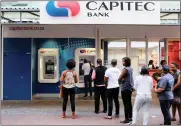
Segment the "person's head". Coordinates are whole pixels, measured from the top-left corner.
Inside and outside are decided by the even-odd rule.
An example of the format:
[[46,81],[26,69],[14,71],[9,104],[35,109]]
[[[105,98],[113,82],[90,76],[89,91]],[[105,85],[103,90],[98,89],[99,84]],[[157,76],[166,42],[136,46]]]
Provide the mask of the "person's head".
[[116,59],[112,59],[111,64],[114,68],[115,67],[117,66],[117,60]]
[[161,60],[160,65],[163,66],[167,64],[166,60]]
[[167,64],[162,66],[164,67],[162,69],[164,74],[165,74],[169,73],[170,69],[170,68]]
[[153,65],[153,60],[149,60],[149,64],[147,65]]
[[87,59],[84,59],[84,63],[88,63]]
[[179,68],[178,64],[175,63],[171,63],[171,71],[176,72],[177,72],[178,66]]
[[100,66],[102,66],[102,60],[101,59],[97,59],[97,64]]
[[74,59],[70,59],[68,60],[67,61],[66,65],[69,70],[72,70],[74,67],[75,69],[76,63]]
[[124,57],[122,60],[122,62],[123,66],[128,67],[132,66],[131,65],[131,59],[128,57]]
[[141,70],[140,74],[144,76],[147,75],[149,75],[149,68],[145,66],[144,65],[141,69]]

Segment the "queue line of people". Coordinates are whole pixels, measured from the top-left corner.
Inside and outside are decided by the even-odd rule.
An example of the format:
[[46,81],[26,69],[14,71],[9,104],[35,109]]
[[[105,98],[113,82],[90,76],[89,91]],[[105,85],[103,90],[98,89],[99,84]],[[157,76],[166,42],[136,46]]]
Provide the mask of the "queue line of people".
[[[149,117],[149,111],[151,108],[152,102],[152,98],[153,80],[151,76],[149,76],[149,68],[145,66],[142,67],[140,75],[133,81],[133,69],[129,66],[131,66],[131,58],[125,57],[122,61],[124,67],[121,72],[117,67],[117,60],[113,59],[111,62],[112,66],[108,69],[102,65],[102,60],[100,59],[97,60],[97,67],[93,70],[92,74],[92,78],[94,82],[95,94],[94,93],[95,103],[95,112],[97,115],[100,111],[99,107],[100,103],[100,96],[103,102],[103,111],[101,112],[107,113],[107,107],[108,109],[108,114],[104,119],[112,119],[113,101],[114,101],[116,110],[114,117],[119,117],[119,107],[120,109],[119,100],[119,88],[121,84],[121,94],[124,107],[125,119],[119,123],[128,123],[134,125],[137,121],[137,116],[140,109],[143,108],[143,125],[147,125]],[[179,67],[174,63],[172,63],[171,68],[164,62],[166,61],[161,61],[162,69],[163,72],[161,76],[157,78],[158,84],[154,87],[154,91],[158,94],[158,98],[160,103],[161,110],[164,118],[164,125],[171,125],[171,121],[176,121],[175,114],[177,108],[178,110],[180,119],[181,120],[181,89],[180,73],[177,67]],[[74,70],[75,64],[76,64],[74,60],[68,60],[66,65],[67,65],[68,70],[65,70],[62,74],[60,81],[63,82],[63,118],[67,117],[65,113],[66,109],[66,106],[68,98],[68,95],[70,95],[71,106],[72,108],[72,118],[75,118],[75,92],[71,89],[75,87],[75,83],[78,82],[78,77]],[[136,90],[136,97],[133,109],[132,106],[131,97],[134,90]],[[170,108],[172,104],[172,117],[171,119]],[[108,100],[108,106],[106,105]],[[181,125],[181,121],[179,123]]]

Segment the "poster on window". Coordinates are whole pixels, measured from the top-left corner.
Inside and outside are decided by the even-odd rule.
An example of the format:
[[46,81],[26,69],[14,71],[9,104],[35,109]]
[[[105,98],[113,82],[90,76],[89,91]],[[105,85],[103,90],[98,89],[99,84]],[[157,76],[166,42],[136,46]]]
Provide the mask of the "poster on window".
[[179,45],[180,41],[169,41],[168,44],[168,64],[170,65],[172,63],[177,63],[179,66],[180,69],[180,63],[181,61],[179,51],[180,53],[180,43]]

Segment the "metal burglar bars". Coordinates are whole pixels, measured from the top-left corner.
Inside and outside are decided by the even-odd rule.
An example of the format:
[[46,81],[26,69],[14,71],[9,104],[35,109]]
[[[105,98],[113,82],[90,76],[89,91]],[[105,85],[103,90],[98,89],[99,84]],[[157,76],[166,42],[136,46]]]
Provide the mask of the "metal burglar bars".
[[[31,7],[28,3],[18,2],[2,2],[1,7],[1,23],[4,24],[10,23],[11,24],[15,23],[16,25],[17,23],[24,24],[39,24],[40,9],[39,8],[37,5],[39,3],[35,4],[35,3],[31,5]],[[178,25],[180,24],[181,16],[180,8],[171,8],[165,7],[167,8],[162,8],[160,9],[161,13],[160,16],[162,26],[163,25]],[[2,4],[5,3],[4,5]]]

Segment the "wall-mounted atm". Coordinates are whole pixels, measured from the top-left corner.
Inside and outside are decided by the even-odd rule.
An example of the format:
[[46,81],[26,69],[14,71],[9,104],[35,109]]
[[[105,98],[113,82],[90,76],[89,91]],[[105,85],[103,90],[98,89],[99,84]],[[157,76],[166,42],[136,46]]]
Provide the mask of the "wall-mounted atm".
[[38,81],[41,83],[57,83],[59,80],[59,50],[54,48],[50,49],[52,48],[42,48],[38,50]]
[[[78,74],[79,72],[79,83],[77,83],[77,87],[82,88],[84,88],[84,74],[82,70],[83,60],[86,59],[90,62],[95,66],[97,66],[96,61],[96,52],[95,48],[77,48],[75,51],[75,57],[76,65],[75,69]],[[103,54],[103,50],[101,50],[101,58],[104,62],[103,57],[104,57]]]

